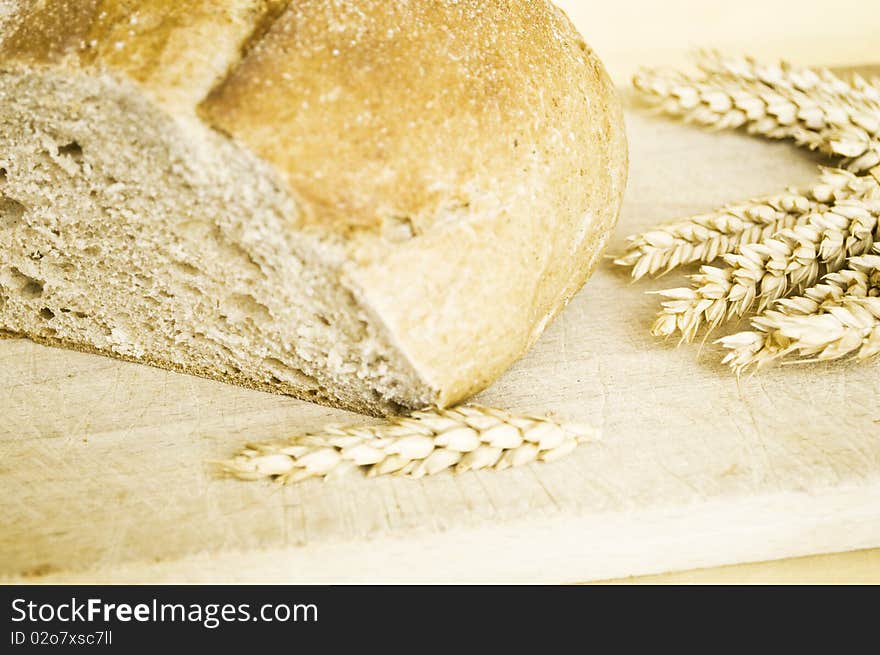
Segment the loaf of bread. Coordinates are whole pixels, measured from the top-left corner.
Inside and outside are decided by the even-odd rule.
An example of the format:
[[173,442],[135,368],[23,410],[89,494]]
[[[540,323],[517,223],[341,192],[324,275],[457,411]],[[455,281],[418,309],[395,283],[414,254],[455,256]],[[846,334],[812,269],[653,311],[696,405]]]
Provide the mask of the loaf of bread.
[[456,402],[486,387],[527,350],[593,270],[619,211],[626,175],[626,148],[621,108],[601,63],[561,11],[544,0],[4,0],[0,12],[0,330],[47,344],[100,353],[373,414]]

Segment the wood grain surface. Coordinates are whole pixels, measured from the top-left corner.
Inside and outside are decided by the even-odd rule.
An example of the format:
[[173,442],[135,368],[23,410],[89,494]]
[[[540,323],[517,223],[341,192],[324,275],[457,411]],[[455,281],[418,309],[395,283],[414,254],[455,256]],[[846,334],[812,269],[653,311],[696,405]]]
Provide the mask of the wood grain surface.
[[[445,475],[423,480],[357,478],[331,483],[313,481],[286,488],[214,478],[206,462],[230,455],[248,440],[274,438],[329,422],[370,420],[307,403],[96,356],[45,348],[22,340],[0,341],[0,575],[6,580],[105,582],[556,582],[592,580],[880,546],[880,365],[843,362],[780,368],[739,381],[719,364],[720,350],[711,341],[678,348],[647,333],[659,301],[648,290],[680,284],[677,276],[633,286],[625,272],[605,263],[530,353],[478,400],[513,410],[546,411],[602,427],[604,441],[582,447],[564,461],[507,471]],[[625,210],[611,250],[620,250],[626,234],[660,221],[814,179],[817,159],[787,144],[759,142],[741,134],[713,134],[654,117],[631,105],[628,110],[632,165]]]

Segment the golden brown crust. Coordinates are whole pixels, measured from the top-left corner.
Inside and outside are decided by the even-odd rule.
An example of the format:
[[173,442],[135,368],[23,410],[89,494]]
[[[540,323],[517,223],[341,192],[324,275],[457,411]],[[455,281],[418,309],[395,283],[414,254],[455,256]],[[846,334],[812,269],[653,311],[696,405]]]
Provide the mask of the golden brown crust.
[[240,58],[251,38],[266,30],[265,22],[274,20],[289,0],[191,0],[69,0],[64,2],[20,2],[7,35],[0,46],[0,58],[12,58],[38,63],[74,61],[83,66],[98,66],[122,73],[138,83],[166,108],[179,111],[190,111]]
[[407,221],[417,235],[480,196],[493,195],[503,202],[516,188],[548,169],[576,170],[594,141],[583,115],[591,110],[585,101],[601,77],[596,61],[567,20],[548,3],[529,0],[466,0],[459,2],[391,2],[376,0],[340,3],[323,0],[301,0],[290,7],[255,47],[199,107],[202,116],[275,165],[320,224],[334,223],[338,232],[347,227],[375,227],[392,218]]
[[94,19],[99,0],[84,0],[65,2],[55,2],[44,0],[33,2],[14,2],[12,14],[6,24],[0,47],[0,61],[12,58],[37,63],[57,62],[81,46]]

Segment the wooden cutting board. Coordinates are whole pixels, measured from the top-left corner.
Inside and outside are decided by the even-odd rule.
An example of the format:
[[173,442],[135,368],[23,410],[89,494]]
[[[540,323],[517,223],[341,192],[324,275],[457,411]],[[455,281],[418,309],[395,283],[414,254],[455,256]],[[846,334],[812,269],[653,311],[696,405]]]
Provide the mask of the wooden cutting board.
[[[604,442],[584,446],[563,461],[501,472],[483,472],[418,480],[357,478],[331,483],[313,481],[289,487],[215,479],[205,461],[227,457],[249,440],[269,439],[339,421],[365,422],[369,419],[291,399],[99,357],[41,347],[24,340],[0,342],[0,575],[11,580],[101,582],[550,582],[581,581],[880,546],[880,365],[842,362],[780,368],[739,381],[719,364],[721,352],[710,342],[678,348],[648,335],[659,300],[645,291],[680,284],[680,276],[635,285],[608,261],[598,271],[531,352],[478,400],[512,410],[547,411],[600,426]],[[628,108],[632,169],[624,212],[610,250],[620,251],[625,235],[661,221],[813,180],[818,159],[783,143],[764,143],[740,134],[711,134]]]

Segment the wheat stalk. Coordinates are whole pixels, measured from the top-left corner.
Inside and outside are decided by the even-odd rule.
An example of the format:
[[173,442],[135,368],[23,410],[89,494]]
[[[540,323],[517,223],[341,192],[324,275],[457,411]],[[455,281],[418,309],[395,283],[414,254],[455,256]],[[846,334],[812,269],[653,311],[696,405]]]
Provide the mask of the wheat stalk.
[[738,374],[749,368],[762,368],[790,355],[800,361],[836,359],[850,354],[861,360],[876,356],[880,350],[880,250],[865,255],[880,235],[880,83],[855,76],[847,82],[824,69],[802,69],[783,63],[766,65],[749,58],[726,57],[710,52],[699,56],[697,74],[641,72],[634,78],[634,86],[661,111],[714,129],[745,127],[750,133],[776,139],[786,138],[840,160],[839,166],[860,175],[853,175],[840,169],[824,169],[820,183],[807,191],[796,190],[671,223],[629,238],[627,249],[616,263],[632,267],[636,279],[694,262],[709,263],[720,257],[726,267],[704,265],[691,279],[693,286],[657,292],[666,299],[651,332],[660,337],[680,332],[683,341],[691,341],[705,324],[712,330],[723,321],[755,309],[761,314],[752,319],[752,330],[733,334],[718,341],[729,351],[723,360]]
[[634,86],[661,111],[704,126],[719,129],[732,129],[744,127],[751,133],[774,139],[793,139],[797,144],[841,159],[841,166],[855,172],[864,172],[880,164],[880,115],[868,91],[848,85],[852,94],[858,97],[858,101],[833,91],[836,87],[828,81],[816,83],[808,94],[795,84],[783,65],[776,66],[779,75],[768,75],[756,65],[736,66],[725,61],[704,58],[702,71],[698,74],[642,70],[633,79]]
[[320,432],[295,436],[283,442],[250,444],[233,459],[219,463],[221,472],[244,480],[273,479],[282,483],[291,483],[315,477],[338,478],[358,469],[370,476],[391,474],[416,478],[452,469],[456,472],[490,468],[499,470],[539,461],[549,462],[569,454],[580,443],[598,439],[598,433],[589,427],[568,423],[561,423],[546,417],[511,414],[501,410],[475,405],[464,405],[452,409],[419,411],[375,426],[328,426]]
[[689,288],[677,288],[656,292],[667,299],[652,329],[654,336],[669,336],[678,330],[684,341],[691,341],[704,323],[712,330],[723,321],[735,316],[742,316],[756,306],[759,312],[780,298],[803,290],[816,282],[822,272],[833,272],[842,268],[847,258],[868,252],[873,243],[880,213],[880,200],[862,201],[845,200],[836,203],[826,211],[809,214],[804,222],[783,230],[775,237],[740,247],[736,252],[722,256],[728,267],[703,266],[698,274],[690,276],[693,286]]
[[670,222],[643,233],[627,236],[627,249],[614,262],[619,265],[632,267],[632,277],[637,280],[647,275],[667,272],[677,267],[697,262],[708,263],[723,255],[734,252],[742,245],[759,242],[774,236],[781,230],[794,227],[808,213],[825,211],[829,204],[848,198],[863,197],[879,188],[874,178],[856,176],[844,170],[822,167],[819,182],[805,190],[789,189],[784,193],[757,199],[736,205],[730,205],[716,211]]
[[752,319],[753,330],[741,332],[719,339],[718,343],[730,351],[723,360],[738,374],[750,368],[760,369],[771,365],[789,355],[794,355],[802,361],[828,360],[841,358],[850,354],[861,360],[872,358],[880,354],[880,246],[874,246],[874,254],[851,258],[847,268],[827,276],[823,283],[807,290],[803,296],[777,301],[776,308]]
[[818,94],[824,97],[830,97],[845,103],[843,110],[848,111],[855,107],[859,112],[864,111],[870,112],[880,110],[880,80],[866,80],[858,75],[853,75],[851,81],[846,81],[825,68],[809,68],[797,67],[785,61],[766,63],[759,62],[750,57],[740,56],[725,56],[717,51],[703,50],[698,53],[696,60],[697,67],[708,75],[724,76],[738,80],[745,80],[762,83],[770,87],[790,87],[809,95]]
[[880,297],[855,298],[845,297],[836,303],[824,306],[821,313],[803,316],[791,316],[776,312],[768,312],[762,323],[755,323],[760,331],[744,332],[725,338],[721,345],[734,351],[725,357],[724,362],[728,364],[738,373],[751,366],[761,368],[790,354],[795,354],[803,362],[832,360],[851,355],[860,360],[874,358],[880,351]]

